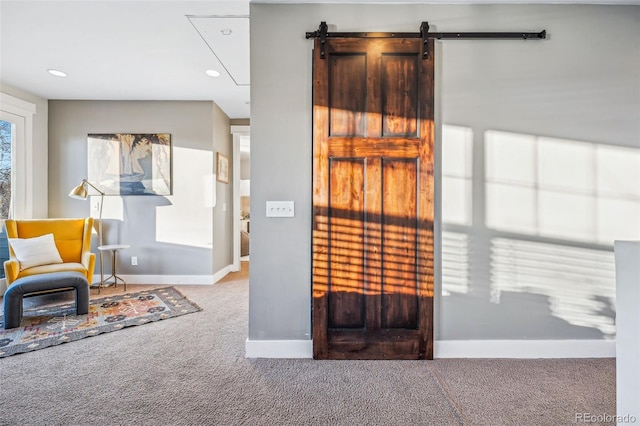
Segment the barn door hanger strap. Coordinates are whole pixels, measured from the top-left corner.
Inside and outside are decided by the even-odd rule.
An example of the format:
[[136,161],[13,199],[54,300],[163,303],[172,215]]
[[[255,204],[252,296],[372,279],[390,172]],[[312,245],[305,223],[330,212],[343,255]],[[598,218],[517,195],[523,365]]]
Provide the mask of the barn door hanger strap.
[[422,22],[420,28],[420,32],[414,33],[362,32],[328,32],[328,27],[325,21],[322,21],[318,30],[311,32],[306,32],[305,36],[307,39],[312,38],[319,38],[321,51],[319,56],[323,59],[326,58],[326,42],[327,38],[421,38],[423,41],[423,49],[422,56],[425,60],[429,58],[428,43],[429,39],[447,40],[454,39],[546,39],[546,30],[538,32],[429,32],[429,26],[428,22]]

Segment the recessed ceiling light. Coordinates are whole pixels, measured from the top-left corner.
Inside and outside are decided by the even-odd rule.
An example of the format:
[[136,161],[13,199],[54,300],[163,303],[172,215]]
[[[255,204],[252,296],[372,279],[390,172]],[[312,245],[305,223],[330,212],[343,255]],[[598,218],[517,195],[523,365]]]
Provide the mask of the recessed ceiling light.
[[64,72],[54,69],[48,69],[47,71],[51,74],[58,77],[67,77],[68,75]]
[[215,70],[210,69],[205,71],[206,74],[211,77],[219,77],[221,75],[220,72],[219,72]]
[[221,31],[222,35],[228,36],[228,35],[232,34],[232,30],[230,29],[222,29]]

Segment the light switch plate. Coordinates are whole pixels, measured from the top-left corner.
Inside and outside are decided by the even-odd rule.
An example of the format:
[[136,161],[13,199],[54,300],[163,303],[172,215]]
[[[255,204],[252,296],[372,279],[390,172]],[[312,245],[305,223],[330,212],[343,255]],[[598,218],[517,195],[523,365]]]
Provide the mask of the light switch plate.
[[266,217],[294,217],[294,201],[266,201]]

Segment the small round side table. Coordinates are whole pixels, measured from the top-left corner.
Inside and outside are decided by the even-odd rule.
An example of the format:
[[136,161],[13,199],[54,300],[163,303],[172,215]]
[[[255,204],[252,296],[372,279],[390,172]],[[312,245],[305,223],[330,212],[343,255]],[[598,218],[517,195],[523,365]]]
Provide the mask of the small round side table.
[[130,247],[130,245],[115,245],[106,245],[98,246],[97,249],[101,251],[101,255],[105,251],[111,251],[112,264],[111,271],[111,275],[105,279],[102,275],[100,284],[99,289],[103,287],[107,287],[107,280],[114,279],[112,283],[116,288],[118,279],[123,283],[124,287],[124,291],[126,292],[126,283],[121,277],[117,276],[116,271],[116,265],[117,251],[119,250],[126,249]]

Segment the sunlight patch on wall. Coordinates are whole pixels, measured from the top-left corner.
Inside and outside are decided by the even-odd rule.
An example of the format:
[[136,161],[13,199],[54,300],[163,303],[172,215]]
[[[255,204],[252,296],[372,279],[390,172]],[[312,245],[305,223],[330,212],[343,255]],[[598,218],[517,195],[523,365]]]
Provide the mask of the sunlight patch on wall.
[[[105,196],[103,205],[102,218],[105,219],[116,219],[114,220],[124,221],[124,213],[123,198],[120,196]],[[90,196],[90,215],[95,218],[99,218],[101,196]]]
[[615,337],[615,271],[613,253],[589,249],[495,237],[491,242],[491,302],[500,304],[501,292],[531,293],[548,296],[551,314],[574,325],[599,329],[607,337]]
[[469,283],[470,279],[469,264],[469,235],[462,233],[443,231],[442,234],[442,296],[448,296],[452,293],[458,293],[465,294],[469,292]]
[[601,195],[597,207],[599,240],[627,239],[640,240],[640,150],[637,149],[597,145],[598,170],[596,181],[597,192]]
[[472,155],[473,133],[470,128],[444,124],[442,128],[442,217],[443,223],[470,226],[472,217]]
[[555,238],[612,245],[615,239],[640,239],[640,150],[628,148],[497,131],[487,131],[485,135],[486,189],[486,216],[487,226],[497,230]]
[[[213,189],[213,152],[178,147],[174,146],[173,151],[174,160],[173,169],[173,195],[166,198],[172,203],[167,206],[160,206],[156,208],[156,241],[211,249],[213,234],[213,214],[212,207],[215,203],[215,195],[211,193]],[[176,170],[183,170],[180,174],[175,173]]]

